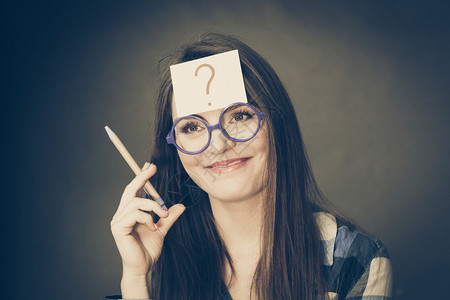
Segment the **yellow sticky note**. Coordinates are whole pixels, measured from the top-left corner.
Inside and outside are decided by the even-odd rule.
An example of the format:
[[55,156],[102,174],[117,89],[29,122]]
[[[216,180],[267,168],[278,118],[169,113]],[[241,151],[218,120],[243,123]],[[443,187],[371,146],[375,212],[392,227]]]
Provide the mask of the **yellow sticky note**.
[[239,58],[238,50],[230,51],[186,62],[170,66],[174,96],[174,100],[178,117],[223,108],[230,104],[237,102],[242,102],[247,103],[247,99],[245,89]]

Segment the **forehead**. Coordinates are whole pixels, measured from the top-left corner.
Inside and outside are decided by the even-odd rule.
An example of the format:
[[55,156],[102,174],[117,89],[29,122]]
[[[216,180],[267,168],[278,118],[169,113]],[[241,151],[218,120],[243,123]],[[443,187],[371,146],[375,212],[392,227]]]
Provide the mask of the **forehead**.
[[[197,113],[193,113],[193,115],[201,116],[203,118],[208,121],[216,119],[218,120],[221,112],[222,112],[223,108],[219,108],[219,109],[212,110],[204,112]],[[177,119],[179,119],[173,97],[172,97],[171,101],[172,111],[172,119],[174,123]]]

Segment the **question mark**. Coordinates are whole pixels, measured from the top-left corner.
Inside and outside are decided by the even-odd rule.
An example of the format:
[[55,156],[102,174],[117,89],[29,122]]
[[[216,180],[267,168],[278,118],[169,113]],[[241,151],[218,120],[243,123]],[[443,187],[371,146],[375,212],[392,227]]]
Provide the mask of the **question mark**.
[[[209,88],[212,81],[215,76],[215,69],[209,64],[201,64],[203,65],[199,65],[195,71],[195,76],[197,77],[198,70],[204,67],[208,67],[211,71],[211,75],[206,87],[206,94],[209,95]],[[211,106],[211,102],[209,102],[208,105]]]

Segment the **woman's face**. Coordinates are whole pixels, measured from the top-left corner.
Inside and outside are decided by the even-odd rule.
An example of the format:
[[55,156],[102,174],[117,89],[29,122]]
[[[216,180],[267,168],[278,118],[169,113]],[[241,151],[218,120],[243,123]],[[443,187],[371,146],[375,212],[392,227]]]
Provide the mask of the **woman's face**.
[[[259,130],[256,136],[250,140],[245,142],[234,142],[223,135],[221,131],[217,129],[212,131],[210,144],[206,150],[198,154],[193,155],[185,154],[178,150],[178,154],[183,165],[186,171],[196,184],[213,198],[222,201],[241,201],[256,196],[263,191],[267,164],[268,142],[267,127],[263,119]],[[219,109],[198,114],[196,115],[202,118],[210,125],[214,125],[218,123],[222,109]],[[174,109],[172,116],[176,116]],[[172,119],[175,123],[176,118]]]

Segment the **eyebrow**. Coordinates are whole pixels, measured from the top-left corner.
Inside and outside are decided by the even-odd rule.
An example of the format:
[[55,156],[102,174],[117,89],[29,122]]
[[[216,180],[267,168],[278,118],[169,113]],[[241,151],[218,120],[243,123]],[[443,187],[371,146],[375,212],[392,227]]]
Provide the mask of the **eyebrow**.
[[174,123],[178,121],[180,119],[186,117],[197,117],[201,119],[207,123],[208,125],[209,123],[205,118],[201,116],[196,114],[191,114],[193,115],[182,116],[184,117],[176,118],[174,121]]

